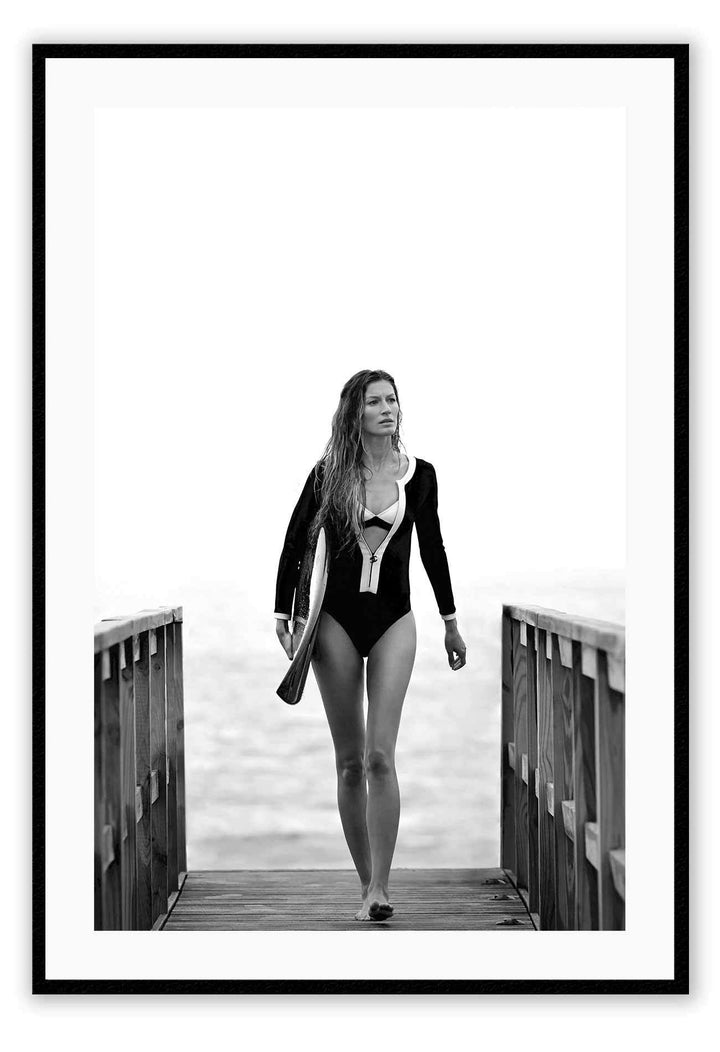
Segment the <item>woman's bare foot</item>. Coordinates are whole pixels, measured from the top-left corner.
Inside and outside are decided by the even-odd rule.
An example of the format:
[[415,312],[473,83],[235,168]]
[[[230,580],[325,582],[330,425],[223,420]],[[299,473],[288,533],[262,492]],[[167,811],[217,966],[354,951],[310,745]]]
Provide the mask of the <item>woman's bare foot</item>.
[[374,888],[370,887],[364,904],[367,909],[367,916],[361,919],[368,919],[372,921],[383,921],[389,919],[393,914],[394,910],[388,899],[387,890],[381,887]]
[[362,899],[362,905],[360,910],[354,915],[354,919],[359,920],[369,920],[368,911],[369,905],[367,897],[368,893],[368,885],[362,885],[361,891]]

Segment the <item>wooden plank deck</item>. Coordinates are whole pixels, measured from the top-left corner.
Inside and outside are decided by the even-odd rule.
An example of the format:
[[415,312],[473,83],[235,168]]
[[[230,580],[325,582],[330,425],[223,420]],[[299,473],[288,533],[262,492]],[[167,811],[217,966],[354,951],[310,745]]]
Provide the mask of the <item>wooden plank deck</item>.
[[505,872],[495,869],[393,869],[390,897],[396,912],[388,922],[356,922],[352,916],[359,907],[359,883],[354,870],[257,870],[189,872],[163,929],[167,931],[284,930],[506,930],[511,931],[534,930],[533,923],[516,889]]

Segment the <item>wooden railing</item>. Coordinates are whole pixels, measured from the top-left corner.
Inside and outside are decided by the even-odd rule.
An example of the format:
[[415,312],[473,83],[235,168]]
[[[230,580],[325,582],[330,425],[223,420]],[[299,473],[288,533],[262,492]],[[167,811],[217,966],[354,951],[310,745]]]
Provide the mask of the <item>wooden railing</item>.
[[542,608],[504,605],[502,617],[502,865],[518,888],[539,929],[625,929],[625,638],[623,626],[581,618]]
[[104,620],[95,626],[94,644],[95,658],[95,929],[157,929],[162,925],[180,890],[186,874],[183,671],[182,652],[182,607],[143,611],[134,616]]

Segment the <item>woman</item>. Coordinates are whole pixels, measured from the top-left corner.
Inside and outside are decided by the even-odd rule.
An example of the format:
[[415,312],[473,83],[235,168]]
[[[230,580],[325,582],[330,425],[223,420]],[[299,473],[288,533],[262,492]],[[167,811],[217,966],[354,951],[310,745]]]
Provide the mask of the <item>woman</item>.
[[[277,635],[289,659],[295,656],[305,625],[296,616],[291,633],[288,623],[304,554],[323,528],[327,543],[327,577],[311,660],[334,743],[338,781],[337,798],[344,834],[361,883],[362,905],[356,920],[385,920],[394,912],[388,896],[390,868],[398,832],[400,801],[394,759],[401,712],[416,653],[416,626],[410,606],[409,561],[413,524],[417,531],[421,557],[431,582],[444,625],[444,644],[451,670],[466,664],[466,648],[458,630],[449,571],[437,513],[437,480],[431,463],[401,453],[399,431],[401,415],[395,380],[386,372],[365,370],[355,374],[344,386],[333,420],[331,437],[321,460],[311,471],[291,519],[279,565],[275,609]],[[366,670],[368,701],[367,727],[363,716],[363,679]]]

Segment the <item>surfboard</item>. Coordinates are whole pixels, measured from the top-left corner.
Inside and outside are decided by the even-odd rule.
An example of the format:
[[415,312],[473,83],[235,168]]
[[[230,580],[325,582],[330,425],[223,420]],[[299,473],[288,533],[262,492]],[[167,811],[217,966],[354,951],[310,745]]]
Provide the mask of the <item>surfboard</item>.
[[[309,585],[309,602],[307,620],[302,638],[294,655],[287,672],[276,692],[280,698],[288,704],[297,704],[302,696],[316,639],[322,605],[325,593],[328,572],[327,561],[327,546],[324,528],[320,527],[312,562]],[[301,579],[298,583],[298,594],[307,586],[306,581],[302,580],[303,574],[301,570]]]

